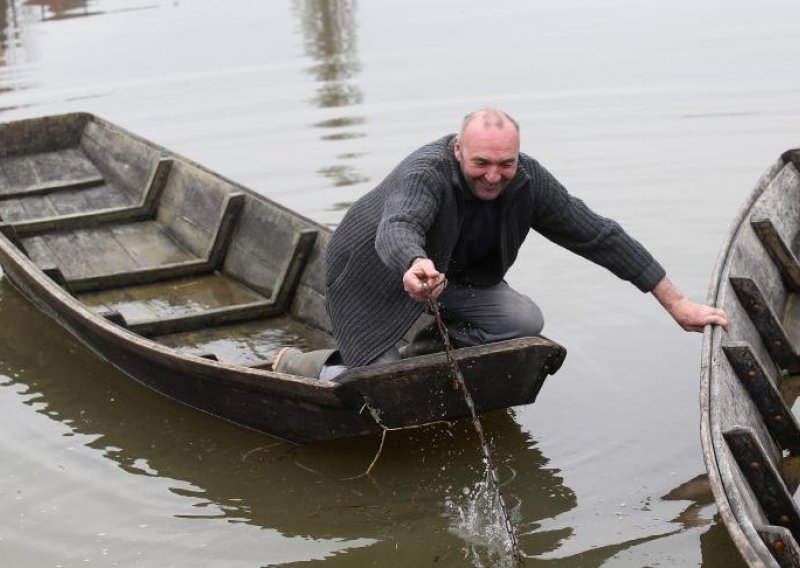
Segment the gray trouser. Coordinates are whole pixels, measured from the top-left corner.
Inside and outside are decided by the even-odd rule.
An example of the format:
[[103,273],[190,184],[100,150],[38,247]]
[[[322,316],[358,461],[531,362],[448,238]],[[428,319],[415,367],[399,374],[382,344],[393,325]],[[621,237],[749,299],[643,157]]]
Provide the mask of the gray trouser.
[[[485,287],[468,286],[450,282],[438,301],[442,316],[450,335],[462,345],[471,346],[484,344],[513,338],[540,335],[544,325],[544,319],[538,306],[528,297],[512,289],[506,282],[502,281],[496,285]],[[401,359],[397,347],[393,346],[369,364],[385,363]],[[320,378],[331,379],[347,368],[339,365],[324,368]]]
[[463,345],[480,345],[513,338],[539,335],[544,327],[544,319],[538,306],[528,297],[513,289],[503,281],[495,285],[486,287],[476,287],[450,283],[439,299],[439,305],[450,335]]

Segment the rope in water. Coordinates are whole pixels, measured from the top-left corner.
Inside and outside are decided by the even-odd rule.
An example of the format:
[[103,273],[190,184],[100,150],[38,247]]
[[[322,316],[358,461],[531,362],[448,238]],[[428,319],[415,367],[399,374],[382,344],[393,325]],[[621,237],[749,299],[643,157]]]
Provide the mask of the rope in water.
[[517,564],[521,564],[523,559],[522,553],[518,542],[510,514],[503,497],[498,474],[493,461],[492,452],[476,410],[475,405],[454,355],[448,332],[440,313],[438,305],[431,295],[427,282],[423,282],[423,289],[430,312],[434,315],[436,323],[444,344],[446,356],[454,377],[454,387],[461,389],[466,404],[470,411],[474,428],[478,436],[485,461],[487,466],[489,481],[494,488],[499,505],[504,518],[505,528],[508,535],[512,554]]

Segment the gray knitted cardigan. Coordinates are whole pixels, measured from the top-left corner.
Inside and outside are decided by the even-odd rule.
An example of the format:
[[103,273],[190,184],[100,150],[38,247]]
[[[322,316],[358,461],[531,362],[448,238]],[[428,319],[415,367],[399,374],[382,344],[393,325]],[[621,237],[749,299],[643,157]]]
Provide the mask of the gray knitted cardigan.
[[[423,305],[411,299],[403,290],[402,277],[414,257],[429,257],[440,272],[446,270],[460,232],[465,186],[453,149],[454,135],[448,135],[419,149],[407,157],[375,188],[352,205],[334,232],[327,251],[325,278],[328,314],[345,363],[352,367],[365,365],[397,343],[422,312]],[[501,197],[500,236],[501,278],[516,259],[519,249],[531,228],[558,244],[608,269],[620,278],[630,281],[645,293],[649,291],[665,276],[665,271],[640,243],[631,238],[617,223],[594,213],[580,200],[570,195],[554,177],[530,156],[520,154],[518,171]]]

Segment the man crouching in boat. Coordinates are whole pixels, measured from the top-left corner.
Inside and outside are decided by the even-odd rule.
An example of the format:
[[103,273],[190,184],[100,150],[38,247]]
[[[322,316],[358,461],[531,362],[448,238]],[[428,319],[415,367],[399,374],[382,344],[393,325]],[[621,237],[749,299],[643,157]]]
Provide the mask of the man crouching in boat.
[[327,251],[325,281],[328,312],[339,350],[303,353],[293,348],[281,349],[274,362],[274,371],[330,379],[347,368],[383,363],[442,349],[435,325],[420,330],[408,346],[399,350],[397,344],[423,311],[428,295],[437,300],[453,345],[470,346],[542,333],[544,322],[540,309],[530,298],[512,289],[503,279],[531,228],[550,240],[602,266],[645,292],[651,292],[683,329],[700,332],[707,323],[730,328],[724,311],[690,301],[668,280],[664,269],[641,244],[629,236],[616,222],[598,215],[571,194],[535,159],[521,152],[518,123],[499,109],[483,109],[465,116],[459,135],[448,135],[420,148],[404,159],[378,186],[354,203],[334,232]]

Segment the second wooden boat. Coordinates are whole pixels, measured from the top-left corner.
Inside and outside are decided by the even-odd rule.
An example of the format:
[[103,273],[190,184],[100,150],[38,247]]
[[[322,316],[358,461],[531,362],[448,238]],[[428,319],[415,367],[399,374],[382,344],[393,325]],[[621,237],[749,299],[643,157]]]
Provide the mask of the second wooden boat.
[[705,329],[701,371],[701,437],[706,467],[719,512],[738,550],[750,566],[800,566],[800,514],[793,498],[798,482],[797,456],[800,451],[800,427],[792,410],[800,388],[800,192],[800,150],[790,150],[764,174],[740,212],[728,236],[716,266],[709,295],[709,304],[725,309],[733,326],[728,334],[718,327]]

